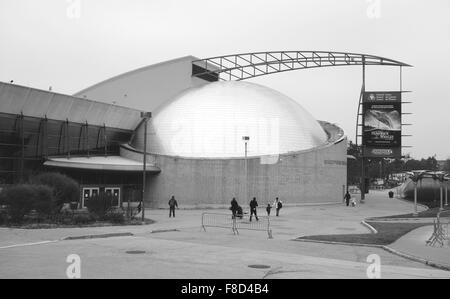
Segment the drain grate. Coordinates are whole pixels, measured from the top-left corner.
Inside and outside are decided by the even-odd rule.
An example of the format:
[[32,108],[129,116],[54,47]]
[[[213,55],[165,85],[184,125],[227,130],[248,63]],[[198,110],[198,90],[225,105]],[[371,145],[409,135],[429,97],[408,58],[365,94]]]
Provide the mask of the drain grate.
[[147,251],[136,250],[132,250],[130,251],[126,251],[127,254],[145,254],[146,252]]
[[266,265],[250,265],[247,267],[251,268],[260,269],[267,269],[271,268],[270,266]]

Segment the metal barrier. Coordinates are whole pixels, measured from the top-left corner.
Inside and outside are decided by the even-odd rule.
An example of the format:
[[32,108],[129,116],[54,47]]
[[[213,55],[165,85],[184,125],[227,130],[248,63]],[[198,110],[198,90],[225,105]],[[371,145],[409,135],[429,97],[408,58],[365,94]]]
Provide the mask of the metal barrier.
[[248,220],[250,219],[236,217],[234,220],[234,229],[239,235],[239,229],[246,230],[266,231],[269,239],[272,239],[272,231],[270,225],[270,217],[264,216],[258,216],[258,222],[254,217],[252,221]]
[[231,229],[235,234],[234,226],[233,222],[234,224],[235,219],[232,218],[232,215],[225,214],[213,213],[206,212],[202,214],[202,227],[204,231],[206,231],[206,227],[211,227],[226,228]]
[[431,237],[426,241],[426,245],[435,247],[436,246],[442,247],[446,245],[446,246],[450,246],[450,238],[449,234],[450,234],[449,228],[450,224],[450,218],[447,218],[443,217],[444,213],[449,212],[447,211],[443,212],[438,213],[437,217],[433,224],[433,233]]
[[264,216],[258,216],[258,221],[254,217],[251,222],[248,215],[234,217],[232,215],[228,214],[212,213],[206,212],[202,214],[202,219],[201,224],[204,231],[206,231],[206,227],[214,227],[231,229],[234,234],[239,234],[239,230],[247,230],[262,231],[266,231],[269,239],[273,239],[270,223],[270,217]]
[[447,211],[441,211],[443,212],[439,213],[440,221],[441,221],[444,233],[444,238],[447,242],[447,246],[450,246],[450,210],[445,210]]

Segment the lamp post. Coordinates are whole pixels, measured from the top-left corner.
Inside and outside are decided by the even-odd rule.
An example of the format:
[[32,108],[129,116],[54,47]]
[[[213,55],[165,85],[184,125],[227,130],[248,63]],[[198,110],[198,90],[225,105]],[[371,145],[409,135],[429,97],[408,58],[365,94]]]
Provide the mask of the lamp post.
[[445,173],[438,173],[440,174],[435,174],[436,179],[439,181],[440,193],[440,211],[444,210],[443,199],[443,185],[445,182]]
[[418,173],[410,172],[408,174],[411,180],[413,181],[414,185],[414,211],[413,216],[416,217],[418,216],[417,203],[417,186],[419,182],[420,181],[421,181],[424,174],[423,172]]
[[416,180],[414,183],[414,211],[413,216],[416,217],[418,216],[417,203],[417,186],[418,182]]
[[[365,146],[364,133],[362,133],[361,142],[361,191],[361,195],[360,202],[363,203],[365,202],[366,185],[365,176]],[[362,89],[361,93],[363,97],[366,90],[366,60],[365,56],[362,56]],[[364,117],[364,113],[362,116],[362,123],[364,124],[365,122]],[[363,132],[364,131],[364,127],[362,127]],[[363,101],[364,103],[364,99],[362,99]]]
[[143,163],[143,173],[142,194],[141,200],[142,218],[142,222],[146,221],[145,220],[145,203],[144,205],[145,199],[146,179],[146,174],[147,154],[147,131],[148,121],[152,116],[151,112],[141,112],[141,116],[144,120],[144,142]]
[[362,145],[361,148],[361,183],[360,187],[361,195],[360,202],[363,203],[364,203],[365,199],[365,186],[365,164],[364,149],[364,145]]
[[446,178],[446,182],[447,182],[445,185],[445,205],[448,206],[448,184],[449,178]]
[[383,179],[383,158],[380,159],[379,175],[380,179]]
[[242,139],[244,140],[245,146],[245,195],[247,202],[248,200],[248,163],[248,159],[247,161],[248,153],[248,143],[250,139],[250,137],[248,136],[243,136]]
[[444,183],[445,191],[445,206],[448,206],[448,187],[450,179],[449,173],[445,173],[443,178],[444,182],[442,183]]

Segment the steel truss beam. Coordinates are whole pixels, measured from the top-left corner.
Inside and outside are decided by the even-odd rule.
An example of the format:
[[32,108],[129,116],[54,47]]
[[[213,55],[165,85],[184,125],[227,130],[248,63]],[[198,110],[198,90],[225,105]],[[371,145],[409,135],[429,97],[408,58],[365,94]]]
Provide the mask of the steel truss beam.
[[192,77],[213,77],[218,75],[218,80],[242,80],[265,75],[282,72],[302,69],[335,66],[365,65],[400,66],[410,67],[408,64],[387,58],[372,55],[340,52],[312,51],[274,51],[272,52],[263,52],[236,54],[214,57],[193,61],[192,64],[202,69],[199,71],[193,72]]

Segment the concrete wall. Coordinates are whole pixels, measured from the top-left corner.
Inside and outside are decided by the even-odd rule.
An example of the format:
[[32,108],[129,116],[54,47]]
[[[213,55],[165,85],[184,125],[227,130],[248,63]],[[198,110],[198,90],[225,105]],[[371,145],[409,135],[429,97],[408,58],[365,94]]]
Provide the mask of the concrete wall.
[[192,73],[192,61],[198,59],[192,56],[184,57],[160,63],[135,70],[112,78],[92,86],[75,94],[74,96],[86,98],[109,103],[115,102],[117,105],[121,105],[132,108],[147,111],[153,111],[161,104],[188,88],[208,83],[208,82],[201,79],[191,77]]
[[[318,149],[290,154],[282,155],[276,164],[261,164],[262,158],[248,159],[249,197],[257,196],[260,206],[273,201],[275,197],[279,197],[285,204],[290,205],[305,203],[317,203],[342,202],[342,193],[343,187],[346,183],[347,173],[346,159],[347,143],[345,138],[337,143],[333,143]],[[149,155],[149,162],[154,163],[162,170],[160,174],[149,177],[146,202],[149,207],[158,208],[167,208],[167,201],[171,195],[175,195],[181,207],[228,207],[232,197],[236,197],[240,204],[247,207],[249,200],[245,199],[245,159],[191,159],[154,155]],[[121,155],[134,159],[143,158],[140,153],[123,150]]]

